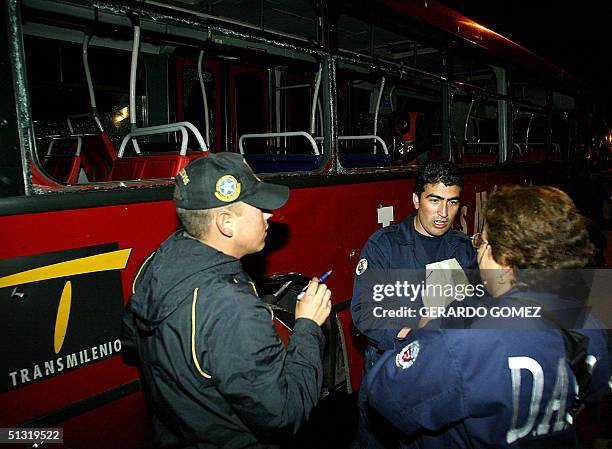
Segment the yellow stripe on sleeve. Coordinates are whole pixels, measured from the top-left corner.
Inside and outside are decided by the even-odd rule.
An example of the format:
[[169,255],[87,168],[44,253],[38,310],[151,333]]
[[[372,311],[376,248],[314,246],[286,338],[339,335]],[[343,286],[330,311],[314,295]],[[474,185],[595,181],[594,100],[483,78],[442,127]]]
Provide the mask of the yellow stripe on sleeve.
[[212,377],[211,375],[203,371],[201,367],[197,358],[195,346],[196,321],[196,306],[199,288],[195,288],[194,291],[192,305],[192,322],[191,331],[192,329],[191,338],[191,342],[192,358],[197,369],[202,376],[207,379],[211,379]]

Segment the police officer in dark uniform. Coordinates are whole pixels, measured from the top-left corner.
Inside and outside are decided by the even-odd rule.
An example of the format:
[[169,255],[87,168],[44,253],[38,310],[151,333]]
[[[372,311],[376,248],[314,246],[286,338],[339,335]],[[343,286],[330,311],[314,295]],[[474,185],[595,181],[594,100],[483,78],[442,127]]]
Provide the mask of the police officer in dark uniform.
[[138,273],[124,319],[124,344],[127,349],[136,349],[140,360],[142,381],[152,420],[153,442],[156,447],[239,448],[274,447],[296,432],[306,420],[319,398],[322,384],[322,358],[324,339],[320,326],[329,315],[331,308],[330,291],[314,278],[294,311],[296,319],[291,339],[286,350],[276,334],[272,311],[258,296],[252,281],[242,268],[240,257],[263,250],[271,210],[279,208],[287,201],[289,192],[286,187],[261,182],[239,154],[219,153],[195,160],[176,176],[175,207],[183,228],[170,236],[144,263]]
[[[364,288],[363,275],[368,269],[386,273],[392,270],[424,270],[427,264],[454,258],[464,270],[473,270],[477,268],[475,253],[469,239],[464,233],[451,229],[454,220],[460,208],[460,196],[463,186],[463,179],[452,162],[439,160],[427,163],[420,167],[415,184],[413,202],[416,211],[400,223],[389,226],[377,231],[369,238],[362,251],[356,270],[351,307],[353,322],[367,340],[363,375],[364,379],[371,368],[385,350],[393,349],[396,343],[404,338],[409,328],[417,326],[419,320],[413,321],[407,320],[404,328],[372,328],[369,324],[371,320],[363,300]],[[385,447],[393,437],[386,425],[367,409],[363,388],[358,397],[359,418],[357,434],[352,447],[372,448]],[[418,311],[418,304],[413,304],[414,309]]]
[[[594,247],[589,240],[586,222],[567,195],[556,188],[544,186],[504,186],[491,194],[488,201],[484,231],[474,237],[482,279],[491,297],[481,298],[479,304],[485,312],[466,322],[466,328],[439,330],[441,320],[432,321],[427,327],[411,331],[401,349],[386,352],[372,369],[365,382],[368,403],[403,433],[401,447],[426,449],[533,448],[575,449],[579,447],[573,422],[583,401],[597,401],[608,390],[611,371],[607,332],[600,323],[587,313],[583,299],[574,297],[576,289],[567,289],[573,270],[592,265]],[[532,311],[537,305],[537,314],[517,313],[514,318],[497,318],[493,310]],[[580,327],[570,330],[562,325],[571,313]],[[459,303],[456,308],[467,307]]]

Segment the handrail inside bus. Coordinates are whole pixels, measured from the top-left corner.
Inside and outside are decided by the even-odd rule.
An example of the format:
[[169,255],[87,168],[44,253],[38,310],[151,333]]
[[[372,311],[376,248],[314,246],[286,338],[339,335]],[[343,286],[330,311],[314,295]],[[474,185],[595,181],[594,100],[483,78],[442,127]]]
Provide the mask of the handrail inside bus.
[[520,144],[515,142],[514,144],[513,142],[513,147],[517,147],[515,148],[518,150],[518,154],[519,156],[523,156],[523,152],[521,148]]
[[474,105],[476,101],[474,97],[472,97],[471,100],[469,108],[466,115],[464,126],[464,137],[463,141],[467,143],[467,138],[469,122],[473,109]]
[[140,27],[138,17],[132,17],[134,32],[131,63],[130,70],[129,99],[129,107],[130,125],[135,128],[137,125],[136,120],[137,116],[136,111],[137,111],[136,104],[136,89],[137,73],[138,59],[140,40]]
[[[161,134],[180,131],[182,136],[180,155],[182,156],[186,155],[188,143],[188,129],[193,133],[200,147],[203,152],[208,151],[208,149],[200,132],[194,125],[189,122],[178,122],[174,123],[134,129],[123,138],[117,157],[123,157],[127,143],[131,140],[135,143],[135,138],[145,136],[157,134]],[[140,154],[140,149],[136,144],[134,147],[137,154]]]
[[529,138],[531,125],[535,115],[534,113],[531,113],[529,118],[527,127],[526,132],[526,144],[529,144]]
[[71,135],[75,135],[74,128],[72,122],[73,119],[86,118],[91,118],[95,123],[97,128],[99,132],[104,132],[104,129],[98,117],[92,112],[87,112],[89,113],[75,114],[69,115],[66,119],[68,128]]
[[[140,128],[137,127],[136,114],[136,84],[138,60],[141,30],[138,16],[129,16],[133,24],[134,33],[132,51],[129,94],[130,106],[129,105],[130,126],[131,130],[122,141],[117,157],[123,157],[124,152],[128,142],[131,140],[136,153],[140,154],[140,149],[136,137],[180,131],[182,135],[180,154],[182,156],[186,155],[188,139],[187,128],[193,133],[197,140],[202,151],[208,151],[208,148],[201,134],[194,125],[186,121],[160,125]],[[199,55],[203,58],[203,53]]]
[[301,136],[306,138],[311,144],[313,151],[315,155],[320,155],[320,153],[314,138],[308,133],[304,131],[294,131],[290,132],[266,133],[260,133],[244,134],[240,136],[239,141],[239,150],[241,154],[244,154],[243,141],[246,139],[258,138],[281,137],[290,137]]
[[[381,101],[385,86],[386,79],[385,76],[382,76],[378,94],[374,117],[373,130],[373,135],[375,135],[376,137],[378,125],[378,116],[379,114]],[[374,149],[373,147],[374,153],[376,150],[376,145],[374,142]],[[386,149],[386,145],[384,148]],[[387,151],[386,154],[388,154]]]
[[71,140],[76,139],[77,143],[77,147],[74,156],[80,156],[82,147],[82,136],[85,136],[89,134],[80,134],[82,135],[60,136],[52,137],[49,143],[47,150],[46,156],[52,156],[51,152],[55,141],[67,141]]
[[205,133],[205,139],[207,147],[210,147],[210,141],[209,108],[205,87],[203,72],[204,55],[204,51],[202,48],[199,53],[198,62],[198,73],[199,81],[203,99],[204,111]]
[[315,84],[311,109],[310,131],[311,135],[315,133],[315,120],[316,110],[318,102],[317,103],[318,97],[318,93],[320,88],[320,84],[322,71],[322,66],[319,64],[319,68],[315,77]]
[[84,70],[89,93],[91,110],[91,114],[99,130],[99,131],[103,132],[104,130],[98,116],[97,110],[97,106],[90,69],[88,55],[88,51],[89,43],[92,36],[87,33],[85,33],[83,38],[82,53]]
[[[388,155],[389,154],[387,146],[383,139],[378,136],[372,135],[354,135],[352,136],[337,136],[337,140],[369,140],[371,139],[379,143],[383,149],[384,154]],[[324,137],[317,137],[316,140],[322,140]],[[374,155],[376,147],[374,146]]]
[[[132,132],[136,131],[137,127],[136,89],[138,59],[140,43],[140,27],[139,18],[136,16],[129,16],[133,24],[134,32],[130,70],[129,99],[129,109],[130,127]],[[141,152],[137,141],[133,138],[132,142],[137,154]],[[122,153],[118,153],[118,157],[123,154]]]

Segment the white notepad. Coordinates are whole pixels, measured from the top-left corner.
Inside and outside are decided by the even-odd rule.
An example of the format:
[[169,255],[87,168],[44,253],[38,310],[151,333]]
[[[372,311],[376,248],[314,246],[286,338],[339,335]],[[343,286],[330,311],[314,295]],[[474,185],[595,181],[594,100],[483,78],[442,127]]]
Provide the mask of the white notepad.
[[442,307],[446,308],[455,298],[451,291],[457,291],[457,286],[463,284],[464,286],[462,290],[465,292],[465,285],[471,284],[470,283],[465,273],[458,262],[455,258],[448,259],[426,265],[426,275],[425,288],[422,295],[423,303],[425,307]]

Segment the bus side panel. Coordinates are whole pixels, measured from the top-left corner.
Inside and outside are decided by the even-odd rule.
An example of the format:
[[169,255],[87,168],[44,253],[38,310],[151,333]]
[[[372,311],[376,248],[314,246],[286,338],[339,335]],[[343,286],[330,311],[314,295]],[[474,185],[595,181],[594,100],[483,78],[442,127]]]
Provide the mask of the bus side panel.
[[286,206],[276,212],[272,220],[281,222],[288,238],[280,251],[268,248],[271,253],[266,261],[268,273],[296,271],[311,277],[320,275],[331,269],[334,273],[325,281],[331,290],[334,304],[342,304],[339,312],[339,319],[343,325],[344,337],[347,347],[351,385],[358,386],[361,374],[363,343],[352,323],[349,305],[356,268],[362,247],[370,235],[381,227],[377,218],[377,209],[381,206],[393,206],[396,222],[406,216],[412,207],[411,193],[414,179],[374,182],[292,190],[290,199]]
[[172,201],[157,202],[0,217],[3,238],[0,247],[0,293],[6,300],[1,303],[0,318],[3,331],[3,354],[0,399],[4,406],[0,412],[0,422],[4,425],[15,425],[35,419],[74,403],[88,399],[138,378],[138,370],[123,363],[119,355],[121,348],[119,333],[124,304],[130,294],[132,281],[140,264],[178,225]]
[[[38,422],[64,423],[67,432],[86,439],[103,426],[117,426],[118,431],[139,427],[129,417],[140,423],[145,415],[138,407],[128,410],[117,405],[126,400],[142,404],[141,394],[131,394],[95,409],[57,421],[64,409],[122,388],[138,379],[137,370],[125,364],[120,356],[119,328],[122,310],[131,292],[133,280],[141,263],[179,225],[171,201],[152,202],[0,217],[3,238],[0,247],[0,292],[7,300],[0,305],[0,318],[4,339],[0,400],[4,406],[0,412],[1,426],[12,426],[47,418]],[[309,276],[319,275],[331,269],[334,273],[326,282],[332,290],[334,303],[338,308],[347,347],[352,387],[358,388],[361,376],[363,340],[352,326],[349,305],[355,268],[362,247],[369,236],[381,227],[377,215],[378,206],[394,206],[394,223],[400,222],[411,210],[414,179],[404,179],[293,189],[288,204],[274,213],[268,232],[268,244],[263,253],[244,258],[245,267],[255,278],[279,272],[297,271]],[[454,225],[470,235],[481,218],[487,192],[497,185],[509,182],[525,182],[527,170],[509,170],[467,174],[460,215]],[[97,421],[98,416],[108,416],[112,423]],[[120,410],[116,419],[109,410]]]
[[152,447],[144,397],[141,392],[136,392],[116,401],[76,417],[62,424],[64,428],[70,431],[64,431],[64,446],[74,448],[122,448],[143,449]]

